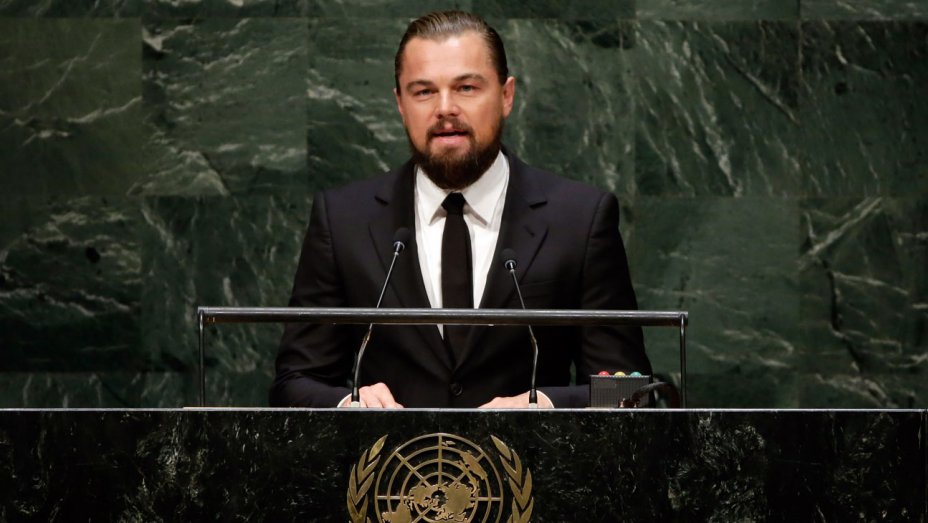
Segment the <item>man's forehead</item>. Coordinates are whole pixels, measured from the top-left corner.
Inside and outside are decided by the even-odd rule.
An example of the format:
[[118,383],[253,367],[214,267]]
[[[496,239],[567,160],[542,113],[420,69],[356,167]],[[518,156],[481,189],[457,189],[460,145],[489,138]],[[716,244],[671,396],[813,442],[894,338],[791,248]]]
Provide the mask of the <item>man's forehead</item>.
[[403,52],[404,62],[410,58],[415,59],[420,55],[434,50],[438,47],[449,49],[456,48],[469,53],[481,53],[487,61],[491,61],[489,46],[478,33],[469,30],[458,33],[425,37],[417,36],[409,40]]

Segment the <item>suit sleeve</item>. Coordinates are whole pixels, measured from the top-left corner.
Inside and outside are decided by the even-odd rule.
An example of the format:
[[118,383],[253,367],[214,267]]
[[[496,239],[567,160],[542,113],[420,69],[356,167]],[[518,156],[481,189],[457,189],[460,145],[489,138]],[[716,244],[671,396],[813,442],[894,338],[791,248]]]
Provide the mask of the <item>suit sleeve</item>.
[[[351,391],[347,386],[354,357],[349,327],[301,323],[285,324],[276,362],[276,376],[269,393],[269,404],[275,407],[335,407]],[[336,263],[324,191],[315,196],[309,227],[303,243],[289,303],[290,307],[343,307],[345,300],[342,279]]]
[[[619,230],[619,206],[614,194],[606,193],[599,200],[589,231],[587,243],[582,262],[580,308],[590,310],[637,310],[637,303],[629,272],[627,258]],[[589,376],[603,370],[611,372],[622,371],[628,373],[637,371],[647,375],[651,373],[651,366],[644,349],[643,335],[640,326],[593,326],[581,328],[581,340],[574,358],[577,385],[564,387],[549,387],[540,389],[548,395],[556,407],[575,408],[586,407],[589,403]]]

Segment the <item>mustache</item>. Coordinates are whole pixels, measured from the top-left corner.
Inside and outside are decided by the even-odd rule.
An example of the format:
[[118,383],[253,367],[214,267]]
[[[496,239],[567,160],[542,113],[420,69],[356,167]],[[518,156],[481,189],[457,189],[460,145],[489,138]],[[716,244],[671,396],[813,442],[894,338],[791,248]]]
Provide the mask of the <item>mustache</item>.
[[431,138],[442,133],[446,133],[449,126],[452,130],[468,134],[472,134],[472,128],[465,123],[455,118],[448,118],[437,123],[428,129],[428,137]]

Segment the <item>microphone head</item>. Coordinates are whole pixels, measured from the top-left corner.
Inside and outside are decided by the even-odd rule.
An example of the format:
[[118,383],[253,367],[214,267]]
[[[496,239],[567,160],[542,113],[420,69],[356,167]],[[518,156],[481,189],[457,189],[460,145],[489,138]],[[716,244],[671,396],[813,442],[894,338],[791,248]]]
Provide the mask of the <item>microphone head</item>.
[[399,227],[395,232],[393,242],[394,249],[396,253],[402,252],[406,247],[411,238],[411,233],[409,229],[405,227]]
[[504,248],[501,253],[501,258],[503,261],[504,265],[507,270],[514,270],[517,264],[516,259],[516,254],[514,250],[510,248]]

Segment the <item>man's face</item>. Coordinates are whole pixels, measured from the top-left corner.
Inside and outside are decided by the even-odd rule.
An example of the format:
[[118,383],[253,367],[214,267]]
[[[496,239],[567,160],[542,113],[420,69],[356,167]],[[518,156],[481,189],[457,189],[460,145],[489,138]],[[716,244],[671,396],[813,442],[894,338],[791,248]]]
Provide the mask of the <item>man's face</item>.
[[436,184],[447,189],[461,189],[479,178],[497,156],[503,120],[511,113],[516,79],[510,77],[501,86],[486,43],[474,32],[466,32],[442,41],[414,38],[408,42],[404,52],[396,99],[416,160]]

